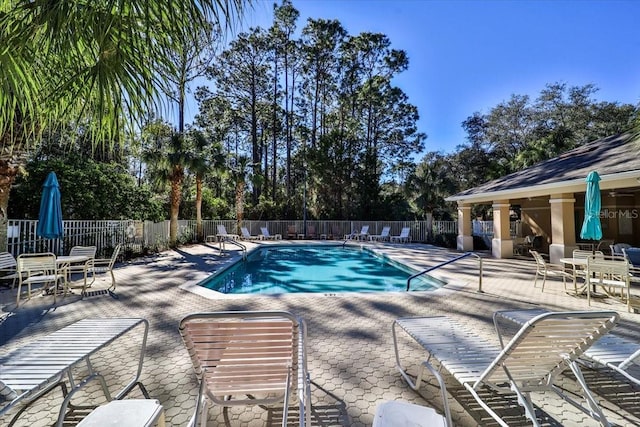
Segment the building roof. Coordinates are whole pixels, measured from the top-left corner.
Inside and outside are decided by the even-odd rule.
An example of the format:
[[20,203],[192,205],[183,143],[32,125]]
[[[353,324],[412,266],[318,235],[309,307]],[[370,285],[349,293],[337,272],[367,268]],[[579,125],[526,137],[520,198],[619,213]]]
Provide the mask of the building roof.
[[452,201],[480,202],[508,198],[518,198],[580,191],[584,192],[585,184],[584,180],[590,171],[597,171],[602,178],[601,189],[627,188],[639,185],[640,171],[640,137],[627,133],[597,140],[568,151],[555,158],[544,161],[525,169],[488,182],[474,188],[456,194],[446,199]]

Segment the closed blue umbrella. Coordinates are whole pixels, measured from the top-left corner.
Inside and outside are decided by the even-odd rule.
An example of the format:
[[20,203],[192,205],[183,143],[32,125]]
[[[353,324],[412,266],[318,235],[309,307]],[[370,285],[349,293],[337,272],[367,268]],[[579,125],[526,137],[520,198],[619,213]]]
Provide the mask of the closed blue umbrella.
[[63,237],[63,230],[60,189],[55,172],[50,172],[43,186],[43,190],[36,233],[40,236],[49,239],[57,239]]
[[586,179],[587,184],[585,198],[585,216],[580,235],[582,239],[599,240],[602,238],[602,231],[600,218],[601,202],[601,197],[599,183],[601,179],[596,171],[592,171],[588,175]]

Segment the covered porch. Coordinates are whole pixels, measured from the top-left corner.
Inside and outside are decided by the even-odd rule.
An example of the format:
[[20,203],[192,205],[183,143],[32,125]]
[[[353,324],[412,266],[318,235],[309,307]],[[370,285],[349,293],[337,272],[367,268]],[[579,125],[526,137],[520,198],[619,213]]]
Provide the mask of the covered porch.
[[[473,206],[480,204],[490,204],[493,212],[494,234],[491,243],[491,254],[497,258],[511,258],[524,235],[538,236],[539,250],[549,254],[551,262],[557,263],[560,258],[567,257],[582,243],[579,236],[584,216],[585,178],[592,169],[599,173],[602,204],[600,216],[603,230],[602,244],[607,250],[610,243],[626,243],[640,247],[640,163],[638,154],[640,147],[638,139],[626,134],[595,141],[572,150],[558,157],[458,194],[446,199],[458,202],[458,226],[457,249],[462,250],[473,250],[472,221]],[[522,224],[522,235],[514,235],[510,230],[510,221],[517,212]],[[599,242],[589,242],[597,246]]]

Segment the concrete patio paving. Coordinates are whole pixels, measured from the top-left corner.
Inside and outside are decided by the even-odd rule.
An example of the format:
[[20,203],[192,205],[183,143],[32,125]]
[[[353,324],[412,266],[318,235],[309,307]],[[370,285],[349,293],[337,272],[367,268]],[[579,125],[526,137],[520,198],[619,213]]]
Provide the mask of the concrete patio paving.
[[[317,426],[371,426],[377,404],[385,400],[399,399],[443,409],[434,378],[417,393],[408,388],[396,370],[390,324],[398,317],[440,315],[452,316],[481,336],[497,340],[491,316],[497,310],[520,308],[545,308],[551,310],[588,310],[587,299],[566,294],[561,281],[553,278],[547,282],[544,293],[533,287],[535,264],[529,259],[501,260],[483,257],[483,293],[478,292],[478,260],[474,257],[465,258],[438,270],[436,275],[449,283],[434,292],[355,294],[294,294],[274,296],[243,295],[213,299],[184,289],[188,285],[240,258],[240,253],[229,246],[222,257],[213,243],[186,247],[118,265],[116,272],[118,286],[114,295],[101,290],[109,286],[106,278],[98,280],[91,294],[83,299],[76,295],[60,298],[54,307],[52,297],[35,297],[15,309],[15,290],[3,289],[0,293],[0,303],[3,308],[0,319],[0,356],[33,340],[86,317],[142,317],[150,320],[150,328],[142,380],[151,396],[160,400],[166,411],[167,425],[185,426],[194,411],[197,381],[177,328],[180,318],[191,312],[230,310],[286,310],[305,318],[308,326],[308,354],[312,385],[312,425]],[[640,389],[613,375],[584,368],[585,378],[597,396],[609,420],[621,426],[640,425]],[[215,407],[209,410],[209,426],[253,426],[280,425],[281,408],[242,407],[225,409]],[[455,257],[457,253],[419,244],[367,244],[391,258],[423,269]],[[599,425],[593,420],[552,393],[534,393],[534,400],[546,425],[557,426]],[[481,426],[496,425],[466,391],[445,375],[455,426]],[[131,367],[129,340],[122,340],[101,353],[96,362],[110,385],[120,383],[125,367]],[[20,426],[49,426],[54,424],[63,395],[57,389],[31,406],[15,425]],[[623,319],[615,332],[640,340],[640,315],[626,312],[626,306],[613,298],[597,298],[590,309],[617,310]],[[510,425],[530,425],[514,400],[494,399],[499,412]],[[410,365],[409,373],[415,376],[425,354],[404,336],[402,340]],[[77,399],[94,405],[103,403],[99,389],[92,386]],[[79,411],[66,419],[65,425],[75,425],[89,410]],[[567,391],[577,390],[570,373],[560,382]],[[293,407],[289,417],[294,425],[297,412]],[[140,391],[136,388],[129,397],[141,397]],[[6,425],[11,417],[0,418],[0,425]],[[251,247],[272,242],[245,243]]]

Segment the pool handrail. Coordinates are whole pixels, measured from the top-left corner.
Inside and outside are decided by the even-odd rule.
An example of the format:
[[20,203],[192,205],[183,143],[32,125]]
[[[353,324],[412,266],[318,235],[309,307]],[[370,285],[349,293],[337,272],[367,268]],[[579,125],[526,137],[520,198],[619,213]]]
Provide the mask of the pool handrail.
[[247,247],[243,244],[236,241],[230,238],[226,237],[222,237],[220,240],[220,253],[221,255],[223,251],[223,247],[224,243],[230,243],[235,245],[241,248],[242,252],[242,258],[244,261],[247,257]]
[[479,287],[478,292],[482,293],[482,273],[483,275],[482,266],[482,258],[478,255],[472,252],[467,252],[459,256],[450,260],[440,263],[425,270],[415,274],[411,276],[407,279],[407,284],[406,291],[410,291],[410,286],[411,280],[415,278],[430,272],[446,265],[450,264],[459,260],[474,255],[479,261]]

